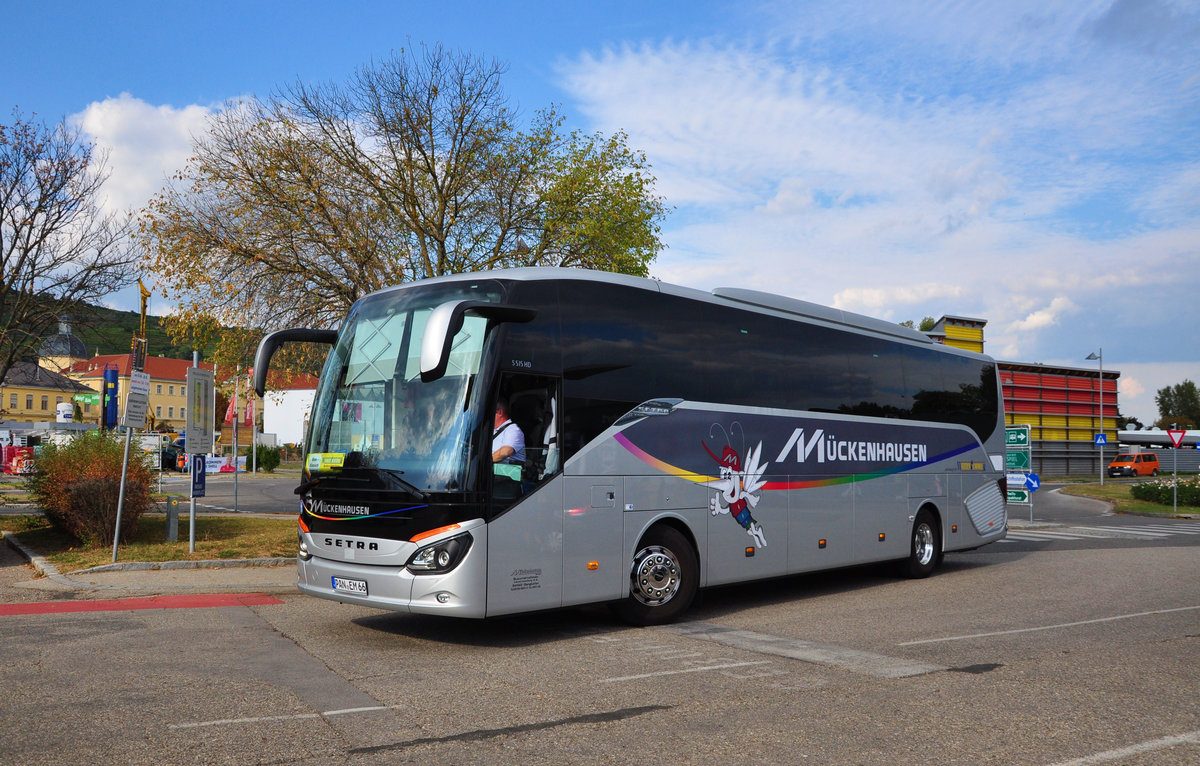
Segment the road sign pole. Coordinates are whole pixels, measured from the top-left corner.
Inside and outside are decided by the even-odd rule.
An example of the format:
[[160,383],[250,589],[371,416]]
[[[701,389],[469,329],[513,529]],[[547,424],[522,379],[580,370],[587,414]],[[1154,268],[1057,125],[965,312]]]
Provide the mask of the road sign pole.
[[1173,448],[1173,508],[1175,513],[1178,514],[1177,501],[1178,485],[1177,462],[1178,451],[1182,446],[1187,433],[1187,430],[1179,430],[1173,427],[1167,431],[1168,436],[1172,444]]
[[125,494],[127,472],[133,428],[126,426],[126,438],[124,447],[122,469],[118,500],[112,552],[112,562],[116,564],[121,524],[124,498]]

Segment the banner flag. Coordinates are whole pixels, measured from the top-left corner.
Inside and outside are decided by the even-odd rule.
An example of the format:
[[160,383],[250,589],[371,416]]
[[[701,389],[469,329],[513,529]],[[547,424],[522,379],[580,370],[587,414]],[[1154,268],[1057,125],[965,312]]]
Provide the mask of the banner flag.
[[231,397],[224,418],[224,424],[229,425],[237,425],[237,416],[236,397]]

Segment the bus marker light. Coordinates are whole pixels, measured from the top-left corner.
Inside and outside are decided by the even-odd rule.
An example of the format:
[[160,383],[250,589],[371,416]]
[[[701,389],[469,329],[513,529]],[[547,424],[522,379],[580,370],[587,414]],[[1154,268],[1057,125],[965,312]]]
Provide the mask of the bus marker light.
[[754,557],[755,553],[755,547],[745,547],[745,557]]
[[586,568],[590,571],[595,571],[599,569],[599,563],[595,561],[589,561]]
[[886,533],[879,533],[878,538],[880,542],[884,542],[886,537]]
[[952,533],[957,533],[958,527],[957,525],[952,525]]
[[825,549],[827,545],[827,540],[823,539],[822,539],[818,541],[818,545],[819,549]]
[[310,529],[304,520],[302,515],[298,519],[299,529],[305,533],[310,533]]
[[420,533],[410,538],[410,542],[415,543],[430,537],[459,528],[460,524],[451,524],[449,525],[437,528]]

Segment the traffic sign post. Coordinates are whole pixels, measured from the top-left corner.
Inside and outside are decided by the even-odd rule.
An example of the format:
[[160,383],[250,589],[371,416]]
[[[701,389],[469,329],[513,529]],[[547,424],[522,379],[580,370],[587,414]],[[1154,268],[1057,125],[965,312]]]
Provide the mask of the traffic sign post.
[[1031,474],[1031,427],[1027,424],[1006,426],[1005,432],[1006,446],[1005,458],[1006,480],[1007,487],[1006,504],[1027,504],[1030,508],[1030,522],[1033,523],[1033,503],[1032,496],[1038,485],[1036,474]]
[[1005,462],[1005,467],[1007,471],[1020,470],[1022,471],[1030,469],[1030,454],[1026,451],[1006,451]]
[[[196,498],[205,496],[205,463],[204,456],[213,449],[215,398],[214,371],[200,369],[199,351],[193,351],[193,366],[187,370],[187,382],[186,393],[189,404],[184,449],[189,454],[192,471],[192,486],[189,505],[189,553],[195,553]],[[236,468],[236,449],[234,463]]]
[[1006,438],[1006,448],[1010,449],[1019,448],[1029,449],[1030,443],[1030,426],[1026,425],[1019,425],[1017,426],[1009,426],[1005,428]]
[[1173,504],[1174,514],[1178,513],[1177,499],[1178,489],[1177,459],[1178,449],[1182,446],[1183,440],[1186,435],[1186,431],[1173,429],[1167,431],[1168,436],[1172,442],[1173,448],[1172,452],[1173,456]]

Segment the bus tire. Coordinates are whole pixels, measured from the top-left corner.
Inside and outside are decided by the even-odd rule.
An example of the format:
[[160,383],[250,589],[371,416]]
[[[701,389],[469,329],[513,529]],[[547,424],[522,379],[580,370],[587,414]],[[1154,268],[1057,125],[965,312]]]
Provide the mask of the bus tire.
[[906,577],[919,579],[927,577],[933,573],[941,558],[941,536],[937,521],[933,513],[923,508],[917,513],[910,538],[910,554],[901,566],[901,573]]
[[674,620],[690,606],[697,592],[699,577],[698,555],[684,534],[672,527],[660,523],[647,531],[640,542],[631,562],[629,594],[615,606],[618,614],[625,622],[639,626],[663,624]]

